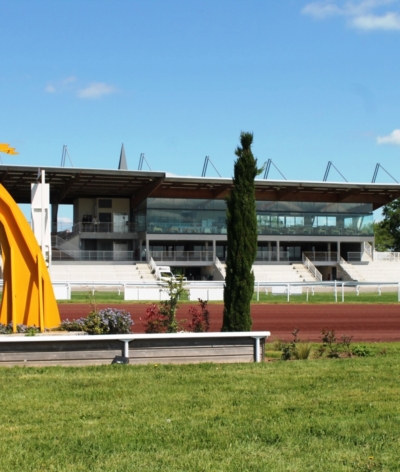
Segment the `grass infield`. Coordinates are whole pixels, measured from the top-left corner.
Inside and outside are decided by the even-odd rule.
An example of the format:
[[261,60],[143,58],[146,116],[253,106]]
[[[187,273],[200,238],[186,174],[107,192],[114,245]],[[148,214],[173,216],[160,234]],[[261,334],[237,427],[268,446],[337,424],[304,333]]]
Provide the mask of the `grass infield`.
[[[253,296],[253,303],[284,304],[325,304],[336,303],[333,291],[317,292],[312,296],[311,289],[308,294],[305,292],[301,295],[292,295],[288,303],[286,295],[273,295],[260,292],[258,302],[256,292]],[[344,298],[345,303],[364,304],[390,304],[399,303],[397,291],[389,292],[382,292],[380,296],[376,291],[360,291],[358,296],[353,289],[345,291]],[[124,294],[116,291],[95,291],[94,298],[97,303],[111,303],[115,304],[128,302],[124,300]],[[92,292],[78,291],[73,291],[71,295],[71,300],[65,301],[58,301],[58,303],[89,303],[93,299]],[[337,299],[340,304],[342,300],[341,291],[338,289]],[[182,298],[181,303],[190,303],[187,296]],[[148,303],[145,301],[141,301],[137,303]],[[135,303],[133,300],[128,303]],[[224,302],[211,302],[214,303],[222,303]]]
[[175,471],[350,471],[398,471],[400,462],[400,404],[398,400],[400,369],[400,343],[368,345],[374,353],[372,357],[225,365],[209,364],[174,366],[155,365],[139,366],[125,365],[79,368],[0,368],[0,379],[2,387],[0,418],[2,437],[0,444],[0,471]]

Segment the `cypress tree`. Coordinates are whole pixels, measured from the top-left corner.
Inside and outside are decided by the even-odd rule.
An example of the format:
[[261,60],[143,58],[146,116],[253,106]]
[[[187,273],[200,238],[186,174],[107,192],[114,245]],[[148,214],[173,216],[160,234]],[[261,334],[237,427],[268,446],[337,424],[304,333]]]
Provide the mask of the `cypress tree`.
[[257,251],[257,226],[254,179],[263,170],[257,168],[257,161],[252,154],[251,147],[253,140],[253,134],[242,132],[240,137],[241,147],[237,147],[235,153],[238,158],[235,162],[234,167],[233,189],[227,199],[227,242],[226,275],[224,290],[224,310],[222,331],[251,331],[252,323],[250,305],[254,290],[254,276],[252,267]]

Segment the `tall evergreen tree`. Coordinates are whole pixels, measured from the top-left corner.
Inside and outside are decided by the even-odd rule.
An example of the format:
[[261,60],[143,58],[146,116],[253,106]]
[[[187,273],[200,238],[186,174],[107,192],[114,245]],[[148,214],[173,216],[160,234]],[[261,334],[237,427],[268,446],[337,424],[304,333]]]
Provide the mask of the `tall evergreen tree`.
[[254,179],[263,170],[257,168],[257,161],[252,154],[251,147],[253,140],[253,134],[242,132],[240,138],[241,146],[236,149],[235,153],[238,158],[235,162],[234,169],[233,188],[227,199],[227,242],[226,275],[224,290],[224,310],[222,331],[250,331],[252,324],[250,305],[254,289],[254,277],[252,266],[256,256],[257,248],[257,226]]

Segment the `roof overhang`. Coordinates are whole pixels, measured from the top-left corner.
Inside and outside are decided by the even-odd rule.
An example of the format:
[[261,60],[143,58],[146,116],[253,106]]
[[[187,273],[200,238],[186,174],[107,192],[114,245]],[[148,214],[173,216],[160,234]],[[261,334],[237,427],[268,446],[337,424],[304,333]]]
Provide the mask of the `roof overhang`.
[[[18,166],[0,165],[0,181],[18,204],[31,203],[31,184],[37,181],[41,170],[45,171],[46,183],[50,183],[50,203],[55,204],[71,204],[78,198],[129,198],[135,207],[148,197],[175,198],[224,199],[233,187],[233,179],[198,177],[186,177],[172,176],[163,172],[93,169],[56,167]],[[372,203],[374,210],[400,197],[400,184],[391,184],[332,182],[305,182],[281,180],[276,181],[259,179],[255,181],[256,200],[264,201],[296,201]]]

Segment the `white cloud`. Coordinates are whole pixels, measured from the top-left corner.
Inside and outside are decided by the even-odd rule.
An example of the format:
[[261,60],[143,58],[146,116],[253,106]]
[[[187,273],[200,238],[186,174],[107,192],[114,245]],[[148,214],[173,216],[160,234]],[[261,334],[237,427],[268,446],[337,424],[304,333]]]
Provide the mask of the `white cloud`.
[[377,143],[380,144],[389,144],[396,145],[400,146],[400,129],[395,129],[393,132],[386,136],[381,136],[377,137]]
[[114,86],[104,83],[100,82],[96,82],[89,85],[89,86],[82,89],[78,91],[78,97],[88,99],[94,99],[102,97],[102,96],[111,94],[117,92]]
[[365,31],[380,30],[400,30],[400,16],[398,8],[394,11],[381,11],[384,7],[393,4],[398,3],[398,0],[370,0],[348,1],[324,0],[309,3],[302,9],[302,13],[312,17],[317,20],[323,20],[330,17],[343,17],[351,27]]
[[54,85],[50,84],[46,86],[45,91],[48,93],[56,93],[56,89]]
[[62,83],[65,85],[76,82],[77,80],[78,79],[74,76],[69,76],[62,80]]
[[356,17],[352,21],[353,26],[359,29],[366,30],[400,30],[400,15],[394,12],[390,12],[382,16],[370,15]]
[[78,80],[75,76],[69,76],[59,81],[51,83],[46,86],[45,91],[52,94],[61,92],[68,91],[71,89],[71,84],[72,84]]

